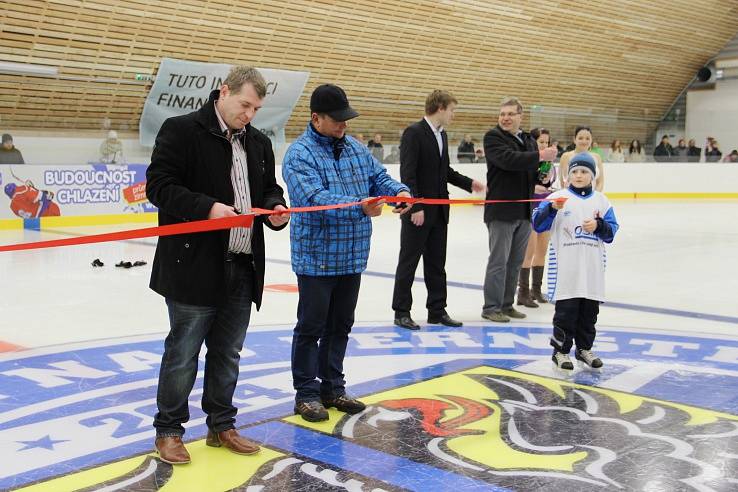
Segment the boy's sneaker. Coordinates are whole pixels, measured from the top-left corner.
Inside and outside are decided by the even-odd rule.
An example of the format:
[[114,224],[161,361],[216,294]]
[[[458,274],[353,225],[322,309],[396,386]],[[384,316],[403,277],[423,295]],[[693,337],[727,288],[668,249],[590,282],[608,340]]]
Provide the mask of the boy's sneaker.
[[568,370],[573,370],[574,366],[568,354],[565,354],[556,350],[555,349],[552,355],[552,360],[558,368]]
[[580,361],[593,368],[601,368],[603,365],[602,361],[590,350],[581,350],[577,349],[575,352],[575,358]]
[[295,403],[294,412],[295,414],[299,414],[305,420],[312,422],[317,422],[329,420],[329,415],[327,411],[320,401],[303,401]]

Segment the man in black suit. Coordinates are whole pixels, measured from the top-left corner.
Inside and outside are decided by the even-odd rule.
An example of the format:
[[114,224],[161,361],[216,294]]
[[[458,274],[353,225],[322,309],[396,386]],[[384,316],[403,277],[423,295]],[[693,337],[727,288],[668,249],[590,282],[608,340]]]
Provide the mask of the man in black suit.
[[[203,342],[207,345],[203,383],[202,408],[207,416],[207,446],[226,448],[237,454],[254,454],[260,447],[235,431],[237,409],[232,400],[238,382],[239,360],[253,304],[260,307],[264,281],[265,251],[263,225],[278,231],[287,225],[287,213],[255,218],[252,228],[239,227],[228,230],[159,237],[152,269],[150,288],[165,297],[170,321],[170,330],[165,342],[158,384],[155,446],[161,460],[177,466],[191,461],[183,442],[184,425],[189,419],[189,396],[197,377],[198,358]],[[237,66],[232,69],[219,90],[212,91],[208,100],[198,111],[166,119],[157,135],[147,176],[146,193],[151,203],[158,207],[159,225],[234,216],[255,207],[286,211],[282,188],[276,183],[274,156],[270,140],[250,123],[266,97],[266,81],[255,68]]]
[[[502,101],[497,126],[485,134],[484,141],[485,155],[487,162],[487,200],[531,200],[540,161],[554,161],[557,154],[556,146],[539,151],[536,140],[529,134],[521,130],[523,107],[517,98],[507,98]],[[513,308],[513,300],[516,284],[531,230],[531,216],[533,205],[529,202],[517,203],[494,203],[485,205],[484,220],[488,228],[490,253],[484,283],[484,303],[481,317],[494,322],[509,322],[511,318],[523,318],[527,316]]]
[[[428,294],[426,306],[428,310],[428,323],[457,327],[463,324],[451,318],[445,310],[447,297],[445,266],[449,205],[414,205],[412,213],[402,216],[401,243],[393,296],[394,323],[398,326],[414,330],[420,329],[410,315],[412,300],[411,288],[418,263],[422,255],[424,266],[424,276]],[[449,162],[448,139],[444,127],[450,124],[453,119],[457,100],[447,91],[435,90],[425,99],[425,118],[409,126],[402,135],[400,147],[401,181],[409,187],[414,197],[433,198],[448,198],[448,182],[467,191],[481,192],[485,190],[484,184],[462,175],[451,168]]]

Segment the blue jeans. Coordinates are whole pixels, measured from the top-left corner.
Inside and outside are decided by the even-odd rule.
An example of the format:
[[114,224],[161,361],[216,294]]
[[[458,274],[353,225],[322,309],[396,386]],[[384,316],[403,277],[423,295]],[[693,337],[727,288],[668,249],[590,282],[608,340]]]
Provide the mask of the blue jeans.
[[297,402],[319,400],[321,396],[328,397],[345,395],[345,381],[343,371],[343,362],[350,332],[353,325],[361,278],[360,274],[348,275],[323,277],[298,275],[299,302],[292,343],[292,373]]
[[227,297],[217,307],[190,305],[166,299],[170,321],[170,331],[165,341],[165,348],[161,363],[157,396],[158,411],[154,419],[157,436],[182,436],[184,432],[183,424],[189,420],[189,395],[196,379],[198,368],[198,358],[203,341],[207,348],[205,360],[202,405],[202,409],[207,415],[206,423],[209,429],[218,432],[234,428],[237,411],[232,402],[239,372],[240,352],[243,345],[251,313],[253,269],[250,261],[237,260],[225,262],[225,278]]

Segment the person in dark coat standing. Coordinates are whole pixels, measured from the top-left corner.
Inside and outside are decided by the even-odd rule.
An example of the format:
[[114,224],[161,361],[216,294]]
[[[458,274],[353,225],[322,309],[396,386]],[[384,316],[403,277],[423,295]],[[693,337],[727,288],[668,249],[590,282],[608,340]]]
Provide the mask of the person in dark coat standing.
[[696,143],[694,139],[690,139],[688,143],[688,148],[687,152],[688,158],[688,162],[699,162],[701,157],[702,149],[696,146]]
[[[423,256],[424,276],[428,294],[426,305],[428,312],[428,323],[457,327],[463,324],[451,318],[445,310],[447,296],[445,267],[449,205],[420,205],[416,204],[410,214],[402,215],[402,221],[399,259],[396,272],[393,297],[394,323],[398,326],[414,330],[420,329],[410,315],[412,300],[411,289],[419,259]],[[453,119],[457,100],[447,91],[435,90],[425,100],[425,118],[407,127],[402,135],[400,147],[400,165],[401,181],[409,187],[414,197],[448,199],[448,182],[467,191],[481,192],[485,190],[484,184],[460,174],[450,167],[447,135],[444,129]]]
[[460,143],[457,149],[457,159],[459,163],[473,163],[475,159],[475,149],[474,144],[472,138],[470,134],[466,134],[463,139]]
[[676,154],[675,150],[670,144],[668,136],[664,135],[661,140],[660,144],[655,147],[653,154],[654,160],[658,162],[667,162],[671,161]]
[[[166,298],[170,322],[170,331],[165,342],[158,384],[155,446],[162,461],[176,465],[190,462],[190,457],[182,442],[183,424],[189,420],[188,398],[196,379],[200,349],[204,341],[208,348],[205,360],[202,403],[208,429],[206,445],[224,447],[237,454],[252,454],[260,450],[257,445],[238,434],[234,427],[237,410],[232,401],[239,374],[239,358],[250,317],[252,303],[260,308],[264,279],[265,248],[262,224],[278,231],[286,226],[288,214],[276,214],[266,218],[256,217],[252,227],[162,237],[158,240],[149,287]],[[220,89],[212,92],[207,103],[198,111],[167,119],[157,135],[147,176],[147,197],[159,210],[159,225],[235,216],[256,207],[277,210],[287,210],[282,190],[276,183],[273,151],[269,139],[250,124],[266,94],[266,81],[256,69],[239,66],[232,68]]]
[[[519,203],[497,203],[485,205],[484,218],[488,231],[490,255],[488,261],[484,283],[484,303],[481,317],[494,322],[509,322],[511,318],[525,318],[525,314],[514,309],[513,303],[516,284],[531,230],[530,222],[532,211],[535,207],[529,202]],[[555,146],[539,151],[536,139],[521,130],[523,107],[517,98],[504,98],[501,104],[497,126],[485,134],[484,145],[487,164],[487,200],[520,200],[531,199],[540,162],[554,160],[558,152]]]
[[2,134],[2,145],[0,145],[0,164],[25,164],[21,151],[14,146],[12,135],[8,134]]

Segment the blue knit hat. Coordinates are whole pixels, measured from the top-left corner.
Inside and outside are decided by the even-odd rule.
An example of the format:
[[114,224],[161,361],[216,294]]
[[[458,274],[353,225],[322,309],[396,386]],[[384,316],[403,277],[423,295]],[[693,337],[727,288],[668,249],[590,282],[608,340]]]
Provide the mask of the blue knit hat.
[[597,172],[596,163],[592,155],[588,152],[581,152],[572,157],[570,161],[568,166],[567,173],[571,173],[574,169],[579,167],[583,167],[590,171],[593,177],[596,177]]

